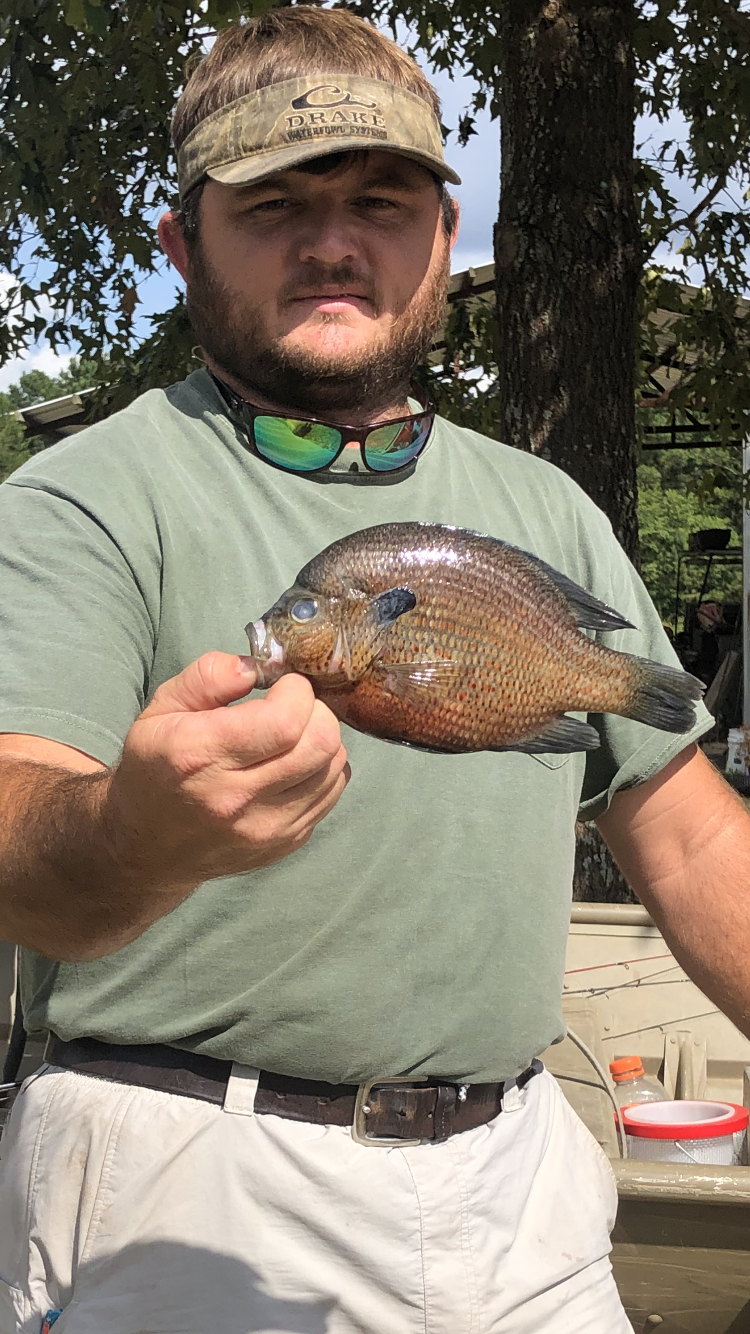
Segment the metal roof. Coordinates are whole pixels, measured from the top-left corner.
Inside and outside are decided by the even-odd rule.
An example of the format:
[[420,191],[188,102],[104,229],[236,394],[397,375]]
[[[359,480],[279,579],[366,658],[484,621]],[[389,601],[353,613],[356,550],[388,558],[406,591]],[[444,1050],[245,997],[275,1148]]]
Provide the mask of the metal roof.
[[[494,263],[476,267],[452,275],[449,288],[448,303],[454,304],[461,299],[467,299],[493,306],[495,302]],[[660,307],[649,315],[649,323],[655,327],[656,333],[657,358],[668,357],[674,346],[673,327],[679,316],[679,311]],[[657,360],[654,371],[661,389],[671,388],[679,380],[680,368],[671,364],[666,365]],[[687,284],[680,289],[680,297],[686,303],[697,295],[701,289]],[[750,300],[740,298],[737,305],[737,313],[746,318],[750,315]],[[684,354],[685,365],[689,366],[695,362],[696,352],[688,347]]]
[[96,391],[90,388],[14,411],[12,416],[23,424],[29,434],[40,434],[51,437],[54,442],[85,429],[86,399]]
[[[679,315],[679,310],[659,308],[648,316],[649,324],[655,328],[656,355],[643,356],[655,400],[668,393],[679,381],[682,371],[695,363],[698,354],[693,348],[682,349],[680,364],[675,361],[676,344],[673,329]],[[454,304],[459,300],[467,300],[471,303],[495,306],[494,262],[451,275],[448,298],[449,304]],[[658,426],[645,428],[645,449],[705,447],[723,442],[710,440],[694,441],[680,437],[703,434],[710,428],[693,413],[682,410],[681,415],[687,422],[669,426]],[[699,288],[685,284],[680,290],[680,299],[686,303],[699,293]],[[737,313],[747,319],[750,328],[750,301],[741,297],[737,305]],[[440,351],[445,345],[440,338],[434,346],[434,351]],[[739,446],[743,442],[739,438],[726,443]],[[654,401],[642,406],[662,406]]]
[[[84,429],[86,425],[86,400],[95,389],[85,389],[69,395],[21,409],[12,414],[23,423],[30,434],[42,434],[56,441]],[[680,368],[672,363],[674,344],[672,330],[679,313],[674,311],[660,308],[648,317],[656,329],[657,360],[649,363],[649,373],[655,394],[665,392],[679,382]],[[450,305],[462,300],[490,305],[495,304],[494,262],[454,273],[450,281],[448,299]],[[675,447],[675,441],[659,440],[648,441],[651,448]],[[750,301],[741,299],[737,310],[745,316],[750,315]],[[686,285],[683,290],[685,301],[696,295],[700,289]],[[687,348],[683,360],[688,367],[695,361],[696,353]],[[698,433],[707,429],[695,418],[692,433]],[[445,344],[439,336],[433,351],[438,353]],[[686,447],[691,442],[680,440],[676,447]],[[683,434],[691,432],[689,425]],[[670,429],[664,428],[663,435]]]

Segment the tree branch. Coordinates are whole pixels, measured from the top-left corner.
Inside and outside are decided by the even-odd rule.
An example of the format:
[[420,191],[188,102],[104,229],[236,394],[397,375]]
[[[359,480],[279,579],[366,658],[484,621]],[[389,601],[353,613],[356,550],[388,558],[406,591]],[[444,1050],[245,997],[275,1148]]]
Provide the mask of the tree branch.
[[683,218],[677,220],[662,232],[662,239],[674,231],[683,228],[691,229],[704,209],[708,207],[726,185],[726,175],[719,178],[700,203],[688,214]]
[[664,390],[661,395],[650,397],[645,397],[636,402],[636,408],[639,409],[643,408],[656,409],[666,406],[669,402],[674,386]]

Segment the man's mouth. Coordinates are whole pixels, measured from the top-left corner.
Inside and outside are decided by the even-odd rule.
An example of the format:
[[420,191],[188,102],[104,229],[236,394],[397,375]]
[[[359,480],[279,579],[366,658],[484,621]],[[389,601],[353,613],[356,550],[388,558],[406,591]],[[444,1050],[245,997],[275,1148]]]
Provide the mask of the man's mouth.
[[325,313],[339,313],[353,310],[364,310],[371,311],[373,307],[373,301],[362,292],[352,291],[343,291],[329,292],[302,293],[292,299],[291,304],[297,307],[301,305],[307,306]]

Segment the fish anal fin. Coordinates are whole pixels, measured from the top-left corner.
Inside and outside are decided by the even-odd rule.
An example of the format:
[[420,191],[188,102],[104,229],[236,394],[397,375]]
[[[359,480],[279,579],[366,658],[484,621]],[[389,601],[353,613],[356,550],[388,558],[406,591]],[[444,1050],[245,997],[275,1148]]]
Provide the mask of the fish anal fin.
[[382,689],[386,692],[416,708],[423,708],[448,695],[453,695],[458,688],[463,670],[459,663],[441,660],[427,662],[390,664],[386,663],[374,663]]
[[444,755],[462,753],[450,749],[416,743],[393,738],[384,737],[380,739],[389,743],[424,753],[439,755]]
[[495,750],[513,750],[528,754],[563,753],[586,751],[598,748],[600,744],[599,735],[595,728],[588,724],[564,714],[544,726],[542,730],[532,737],[512,745],[491,747]]

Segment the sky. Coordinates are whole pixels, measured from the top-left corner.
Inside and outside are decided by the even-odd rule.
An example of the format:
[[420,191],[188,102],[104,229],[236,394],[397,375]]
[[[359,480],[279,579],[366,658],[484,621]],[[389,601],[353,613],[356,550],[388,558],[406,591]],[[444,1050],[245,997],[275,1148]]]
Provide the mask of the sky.
[[[460,235],[453,253],[452,271],[457,272],[492,262],[492,231],[498,208],[500,155],[498,122],[492,121],[485,111],[476,117],[476,133],[465,146],[459,146],[455,132],[450,135],[446,148],[446,158],[462,178],[462,185],[450,188],[460,202],[462,215]],[[161,271],[144,282],[139,289],[140,303],[137,314],[145,336],[149,331],[147,316],[170,307],[179,280],[165,262]],[[462,77],[451,78],[447,72],[436,74],[426,70],[442,100],[444,125],[456,126],[461,112],[470,102],[474,86],[472,80]],[[29,350],[25,357],[13,360],[0,369],[0,390],[15,382],[23,371],[37,368],[51,375],[58,373],[70,359],[70,355],[56,356],[44,342]],[[684,137],[685,127],[677,117],[663,126],[642,118],[637,127],[636,142],[653,148],[665,138]],[[688,184],[675,179],[671,184],[680,203],[689,208],[693,197]]]

